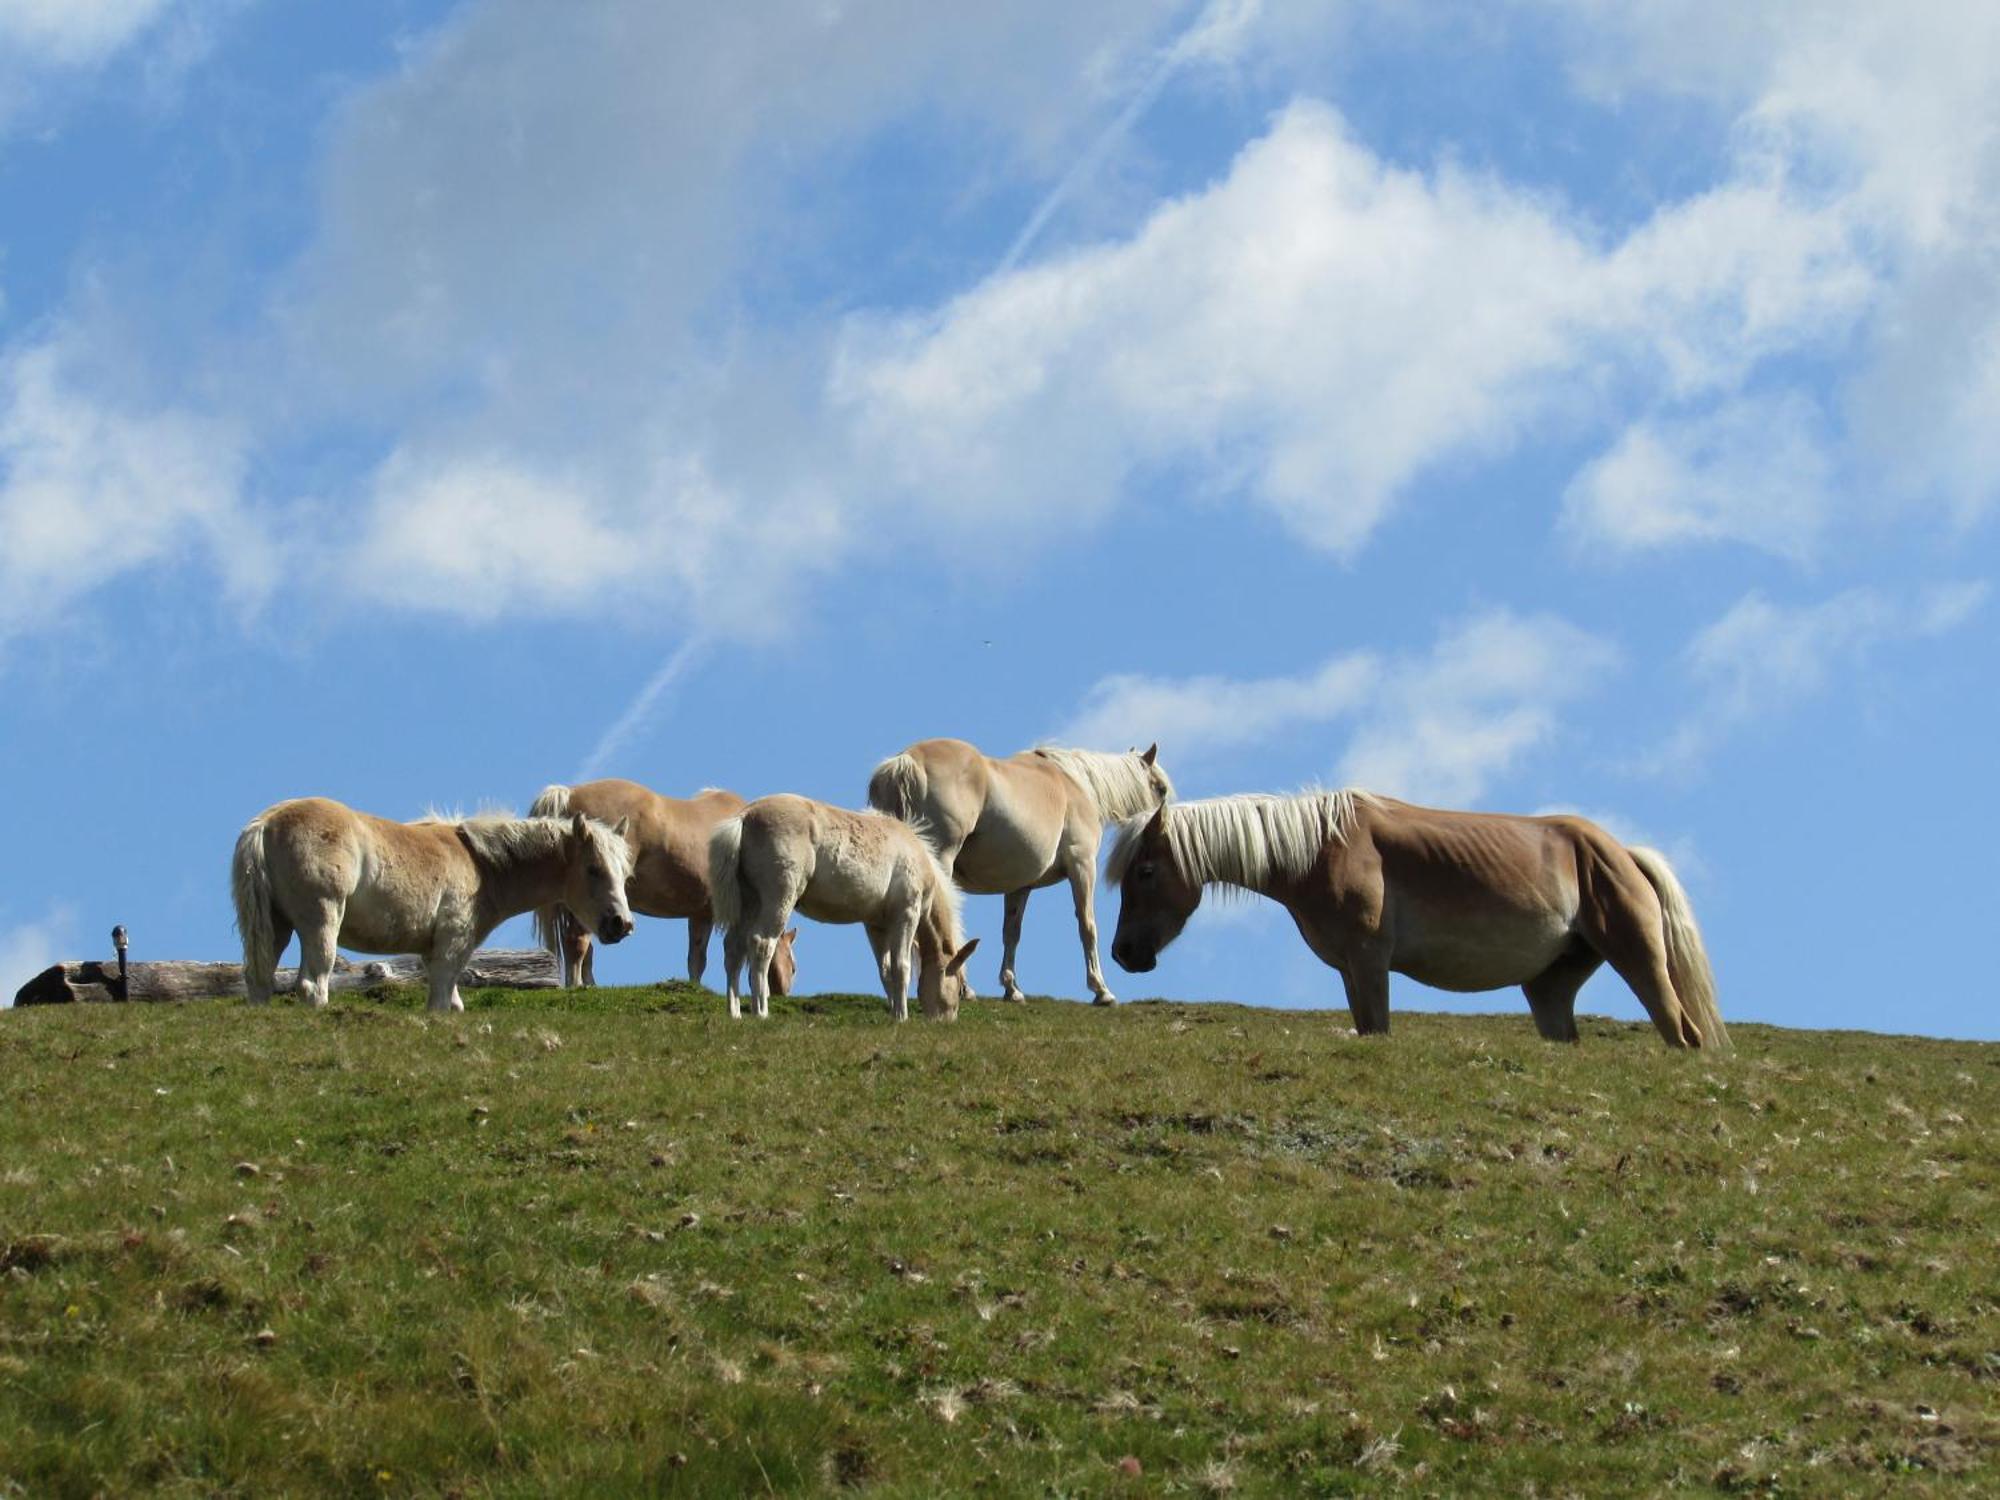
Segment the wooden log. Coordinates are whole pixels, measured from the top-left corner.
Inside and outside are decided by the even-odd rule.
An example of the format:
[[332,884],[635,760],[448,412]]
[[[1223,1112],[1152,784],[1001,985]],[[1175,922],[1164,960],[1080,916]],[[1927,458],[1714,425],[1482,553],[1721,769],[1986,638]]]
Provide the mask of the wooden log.
[[[56,964],[29,981],[15,994],[15,1006],[74,1003],[175,1002],[245,995],[246,989],[240,964],[164,961],[130,963],[127,980],[121,985],[116,962],[85,961]],[[460,987],[557,988],[561,984],[555,955],[540,949],[522,950],[480,950],[461,973]],[[398,957],[357,961],[339,958],[329,984],[336,991],[362,990],[382,984],[424,984],[426,967],[418,957]],[[280,967],[275,974],[280,998],[296,984],[297,969]]]

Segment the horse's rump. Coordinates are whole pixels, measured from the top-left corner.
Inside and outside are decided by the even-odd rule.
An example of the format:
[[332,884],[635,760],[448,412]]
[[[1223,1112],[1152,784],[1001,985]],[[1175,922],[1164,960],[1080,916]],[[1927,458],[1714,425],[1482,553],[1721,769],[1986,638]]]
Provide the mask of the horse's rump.
[[911,821],[918,814],[928,794],[928,780],[924,765],[906,751],[889,758],[879,764],[871,775],[867,795],[869,806],[898,820]]

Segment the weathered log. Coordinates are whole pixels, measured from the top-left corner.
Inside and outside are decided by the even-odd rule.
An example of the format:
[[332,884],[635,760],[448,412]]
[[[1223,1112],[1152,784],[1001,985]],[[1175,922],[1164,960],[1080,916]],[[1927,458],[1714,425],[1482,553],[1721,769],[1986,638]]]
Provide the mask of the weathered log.
[[[115,962],[84,961],[56,964],[29,981],[15,994],[15,1006],[74,1003],[175,1002],[245,995],[246,989],[240,964],[184,961],[132,962],[122,985]],[[460,987],[559,988],[556,957],[543,949],[482,951],[476,953],[460,977]],[[360,990],[383,984],[423,984],[426,975],[423,961],[413,956],[359,961],[338,959],[329,983],[332,990]],[[276,986],[281,995],[296,985],[297,969],[283,968],[276,971]]]

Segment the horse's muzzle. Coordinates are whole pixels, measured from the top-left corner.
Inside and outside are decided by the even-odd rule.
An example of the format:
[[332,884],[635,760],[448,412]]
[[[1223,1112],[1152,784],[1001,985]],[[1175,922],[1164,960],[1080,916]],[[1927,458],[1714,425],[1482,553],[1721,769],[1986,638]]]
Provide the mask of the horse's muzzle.
[[615,914],[607,914],[600,922],[598,932],[599,939],[606,945],[615,945],[633,932],[635,924],[627,917],[621,917]]
[[1112,946],[1112,957],[1121,968],[1131,973],[1144,973],[1152,971],[1157,966],[1157,953],[1141,953],[1134,944],[1114,942]]

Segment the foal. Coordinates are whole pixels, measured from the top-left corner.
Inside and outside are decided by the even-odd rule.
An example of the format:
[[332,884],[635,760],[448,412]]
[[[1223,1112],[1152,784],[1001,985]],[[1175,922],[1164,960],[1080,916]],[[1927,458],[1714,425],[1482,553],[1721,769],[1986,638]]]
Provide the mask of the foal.
[[919,995],[926,1017],[954,1019],[965,992],[961,971],[978,940],[962,943],[956,894],[950,879],[916,829],[883,814],[854,812],[791,795],[762,798],[717,828],[711,843],[710,885],[717,919],[725,928],[724,952],[730,1016],[741,1016],[737,975],[748,957],[755,1016],[769,1016],[767,968],[794,909],[819,922],[864,924],[894,1020],[907,1020],[911,947],[917,947]]
[[432,1011],[462,1011],[457,976],[480,943],[504,920],[549,903],[559,903],[608,943],[617,943],[633,929],[624,889],[630,870],[624,826],[610,827],[576,814],[572,819],[494,817],[397,823],[360,813],[328,799],[308,798],[279,803],[249,822],[237,839],[232,864],[232,890],[249,1002],[263,1004],[271,998],[276,960],[296,930],[300,941],[299,991],[311,1006],[325,1006],[337,945],[369,953],[421,955],[427,962]]

